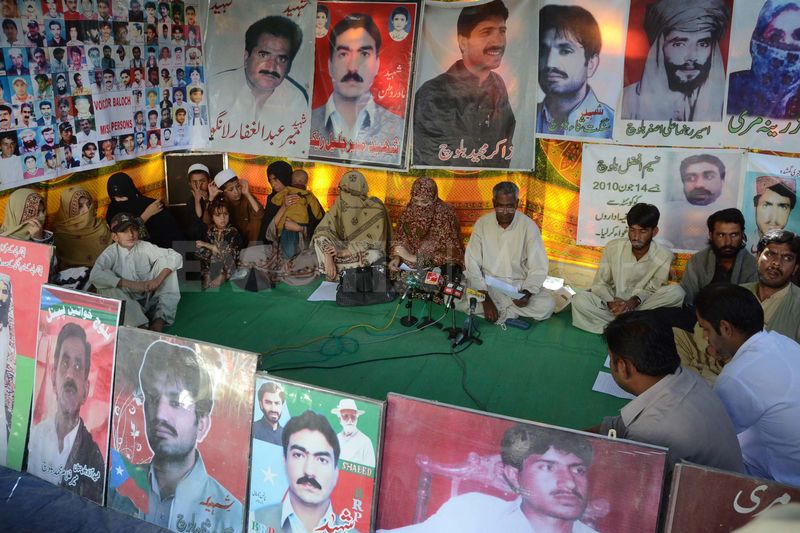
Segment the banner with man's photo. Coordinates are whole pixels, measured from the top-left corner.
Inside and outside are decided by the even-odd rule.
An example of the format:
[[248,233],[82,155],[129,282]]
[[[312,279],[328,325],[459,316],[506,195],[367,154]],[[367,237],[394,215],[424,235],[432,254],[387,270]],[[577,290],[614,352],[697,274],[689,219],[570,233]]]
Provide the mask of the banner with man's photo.
[[629,0],[547,0],[540,2],[539,19],[538,92],[536,114],[536,136],[599,142],[612,139],[615,112],[621,91],[624,56],[624,40],[619,37],[625,34]]
[[252,450],[248,526],[251,533],[267,533],[284,530],[284,518],[293,516],[302,521],[308,531],[373,531],[377,492],[383,410],[381,402],[277,378],[265,373],[257,374],[252,422]]
[[112,385],[118,325],[123,305],[121,301],[44,284],[41,294],[33,408],[28,449],[27,472],[102,505],[104,501],[110,428]]
[[618,143],[669,146],[716,147],[727,145],[726,119],[723,115],[730,35],[740,35],[731,31],[731,16],[734,0],[630,0],[624,72],[624,86],[615,122],[614,138]]
[[449,531],[506,531],[539,530],[538,524],[553,524],[553,530],[636,533],[656,531],[666,459],[665,449],[453,407],[389,393],[377,524],[379,532],[430,533]]
[[796,152],[800,136],[800,69],[797,59],[800,54],[800,26],[796,14],[800,8],[800,1],[790,0],[776,1],[775,0],[737,1],[734,11],[732,33],[738,37],[731,42],[731,50],[725,123],[729,137],[726,145],[780,151]]
[[40,292],[42,284],[47,282],[54,249],[50,246],[8,238],[0,237],[0,373],[2,389],[2,405],[0,409],[0,466],[21,470],[29,424],[36,352]]
[[740,150],[659,148],[584,144],[582,159],[577,244],[602,247],[610,240],[627,236],[626,213],[637,203],[654,204],[661,211],[656,241],[678,252],[695,252],[706,247],[708,240],[707,218],[716,211],[740,206],[740,186],[744,169],[744,152]]
[[[254,378],[257,356],[251,353],[128,327],[120,327],[118,335],[118,354],[115,372],[109,479],[106,505],[120,512],[162,525],[173,531],[244,531],[251,427],[249,415],[252,411]],[[164,506],[161,502],[168,495],[172,496],[171,504]]]
[[797,197],[797,186],[800,179],[800,159],[762,154],[747,153],[746,171],[740,207],[745,219],[748,248],[756,255],[758,242],[766,232],[776,229],[784,229],[800,234],[800,209],[796,209]]
[[312,93],[314,58],[314,24],[316,2],[307,0],[267,0],[259,2],[230,2],[214,3],[210,8],[206,40],[207,64],[212,70],[209,74],[211,121],[209,149],[302,159],[308,158],[311,111],[309,98]]
[[146,3],[140,0],[70,0],[41,2],[25,2],[21,11],[11,2],[6,2],[0,13],[2,28],[0,68],[0,190],[49,179],[69,173],[111,165],[116,161],[171,150],[205,145],[208,134],[208,115],[205,85],[202,32],[199,22],[200,4],[175,0]]
[[409,115],[411,73],[413,69],[414,49],[421,11],[419,1],[399,2],[319,2],[317,6],[314,86],[309,157],[329,162],[360,166],[371,166],[387,168],[407,168],[406,119]]
[[[693,464],[677,464],[673,473],[664,529],[665,533],[706,533],[714,531],[737,531],[754,520],[758,523],[759,515],[773,507],[800,501],[800,488],[782,484],[777,482]],[[786,528],[790,527],[786,521]]]
[[412,166],[417,167],[443,167],[453,169],[495,169],[528,170],[533,169],[536,96],[536,71],[534,64],[538,42],[535,26],[538,3],[521,0],[492,0],[488,2],[426,2],[421,38],[417,53],[412,142]]

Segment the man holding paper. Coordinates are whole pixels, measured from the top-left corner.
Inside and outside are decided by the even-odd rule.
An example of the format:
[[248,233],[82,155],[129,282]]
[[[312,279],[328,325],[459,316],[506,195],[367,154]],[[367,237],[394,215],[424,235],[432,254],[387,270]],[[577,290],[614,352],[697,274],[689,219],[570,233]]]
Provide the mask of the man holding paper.
[[[540,321],[549,318],[553,312],[555,305],[553,298],[542,287],[548,272],[549,264],[539,229],[531,219],[517,210],[519,190],[515,184],[510,182],[500,182],[493,187],[493,200],[494,212],[482,216],[475,224],[465,255],[467,286],[483,293],[486,299],[476,307],[477,314],[484,316],[489,322],[503,323],[507,320],[519,317],[528,317]],[[469,298],[459,302],[459,309],[465,311],[469,304]]]

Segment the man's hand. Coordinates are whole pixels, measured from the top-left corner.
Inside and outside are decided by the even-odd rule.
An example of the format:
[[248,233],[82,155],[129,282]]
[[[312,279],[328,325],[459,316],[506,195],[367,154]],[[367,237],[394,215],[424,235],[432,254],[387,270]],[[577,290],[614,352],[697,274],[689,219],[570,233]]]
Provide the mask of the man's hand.
[[522,308],[527,306],[529,302],[532,295],[528,290],[524,290],[520,291],[525,295],[522,297],[511,301],[518,307]]
[[244,196],[250,197],[251,193],[249,187],[249,182],[246,182],[248,181],[241,179],[243,180],[239,180],[241,191]]
[[121,278],[119,281],[117,286],[120,288],[127,289],[137,292],[147,292],[145,282],[141,281],[137,281]]
[[142,220],[146,222],[149,219],[164,210],[164,204],[159,200],[155,200],[147,206],[141,215]]
[[201,199],[207,199],[209,195],[207,191],[202,189],[197,182],[190,182],[191,193],[196,203],[199,203]]
[[209,195],[209,202],[213,201],[222,191],[219,188],[212,180],[208,185]]
[[623,300],[619,298],[615,298],[612,302],[608,302],[608,307],[611,312],[616,316],[635,310],[641,303],[639,298],[635,297],[635,296],[627,300]]
[[488,322],[494,323],[498,320],[499,314],[496,306],[488,294],[486,294],[486,298],[483,304],[484,317]]

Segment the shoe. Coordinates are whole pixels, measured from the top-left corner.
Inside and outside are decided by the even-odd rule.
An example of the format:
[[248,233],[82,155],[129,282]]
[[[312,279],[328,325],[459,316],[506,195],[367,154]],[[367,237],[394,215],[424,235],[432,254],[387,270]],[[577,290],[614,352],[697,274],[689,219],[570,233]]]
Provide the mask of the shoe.
[[507,326],[512,327],[518,328],[524,330],[530,329],[531,325],[530,323],[521,319],[517,318],[506,319],[505,323]]

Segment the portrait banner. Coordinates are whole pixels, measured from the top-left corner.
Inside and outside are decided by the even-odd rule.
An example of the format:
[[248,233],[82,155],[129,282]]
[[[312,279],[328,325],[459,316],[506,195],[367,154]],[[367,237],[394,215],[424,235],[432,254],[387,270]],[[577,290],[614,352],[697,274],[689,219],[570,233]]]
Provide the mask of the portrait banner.
[[333,163],[384,168],[407,168],[406,118],[409,114],[411,73],[413,69],[414,45],[419,25],[420,2],[318,2],[317,9],[314,86],[309,157]]
[[721,533],[737,530],[758,517],[763,512],[776,506],[800,502],[800,488],[784,485],[771,480],[766,480],[693,464],[677,464],[673,473],[665,529],[665,533]]
[[740,35],[731,31],[731,16],[734,0],[696,0],[688,3],[680,0],[631,0],[625,54],[624,85],[614,132],[614,140],[626,144],[671,146],[716,147],[727,145],[728,136],[723,115],[730,35]]
[[740,208],[744,216],[747,236],[747,245],[753,254],[757,254],[757,245],[764,233],[774,229],[784,229],[800,234],[800,209],[796,209],[797,185],[800,180],[800,159],[753,153],[748,153],[746,171]]
[[[240,532],[245,529],[250,433],[256,355],[219,346],[122,326],[118,335],[119,354],[115,371],[112,427],[107,506],[116,510],[177,531]],[[164,504],[167,493],[173,497]]]
[[536,135],[542,137],[577,140],[590,139],[596,142],[612,139],[615,111],[621,92],[625,46],[620,36],[625,35],[629,0],[547,0],[540,3],[539,28],[538,93],[536,115]]
[[417,167],[444,167],[454,169],[485,169],[532,170],[534,157],[534,117],[536,101],[536,71],[533,67],[538,41],[532,27],[537,19],[537,3],[520,0],[482,0],[457,2],[429,1],[425,3],[425,12],[416,68],[412,144],[412,166]]
[[626,216],[631,207],[638,203],[654,204],[660,212],[656,241],[676,252],[695,252],[706,247],[708,242],[707,218],[716,211],[739,206],[740,185],[744,166],[744,152],[740,150],[658,148],[583,144],[577,241],[579,245],[603,246],[611,240],[628,235]]
[[204,70],[204,49],[199,21],[200,5],[194,1],[170,0],[149,3],[137,0],[20,1],[20,7],[8,1],[0,9],[3,31],[0,41],[0,191],[76,172],[112,165],[117,161],[174,149],[183,149],[206,145],[208,136],[208,114]]
[[0,412],[0,466],[21,470],[29,425],[36,353],[40,291],[43,284],[47,282],[54,249],[50,246],[0,236],[0,368],[2,372],[2,408]]
[[329,532],[374,531],[383,411],[383,403],[368,399],[277,378],[260,372],[256,377],[252,429],[252,448],[248,529],[251,533],[268,533],[287,530],[285,522],[302,521],[308,531]]
[[795,15],[800,8],[800,0],[756,0],[737,2],[734,11],[732,32],[738,37],[731,42],[730,74],[727,93],[726,124],[728,135],[727,145],[779,151],[795,152],[800,134],[800,68],[797,63],[797,58],[800,53],[800,41],[796,38],[800,30],[800,23]]
[[666,455],[666,449],[444,405],[389,393],[388,397],[377,524],[379,532],[428,533],[455,531],[466,533],[491,531],[508,532],[540,530],[539,523],[554,524],[553,530],[583,532],[643,533],[656,531]]
[[302,159],[308,158],[311,111],[309,98],[312,93],[314,58],[314,22],[316,2],[307,0],[268,0],[257,2],[231,0],[211,3],[206,39],[210,81],[211,126],[209,147],[214,150]]
[[27,472],[95,502],[100,505],[104,504],[110,428],[112,389],[117,334],[123,303],[117,300],[45,284],[41,290],[33,410],[28,448]]

